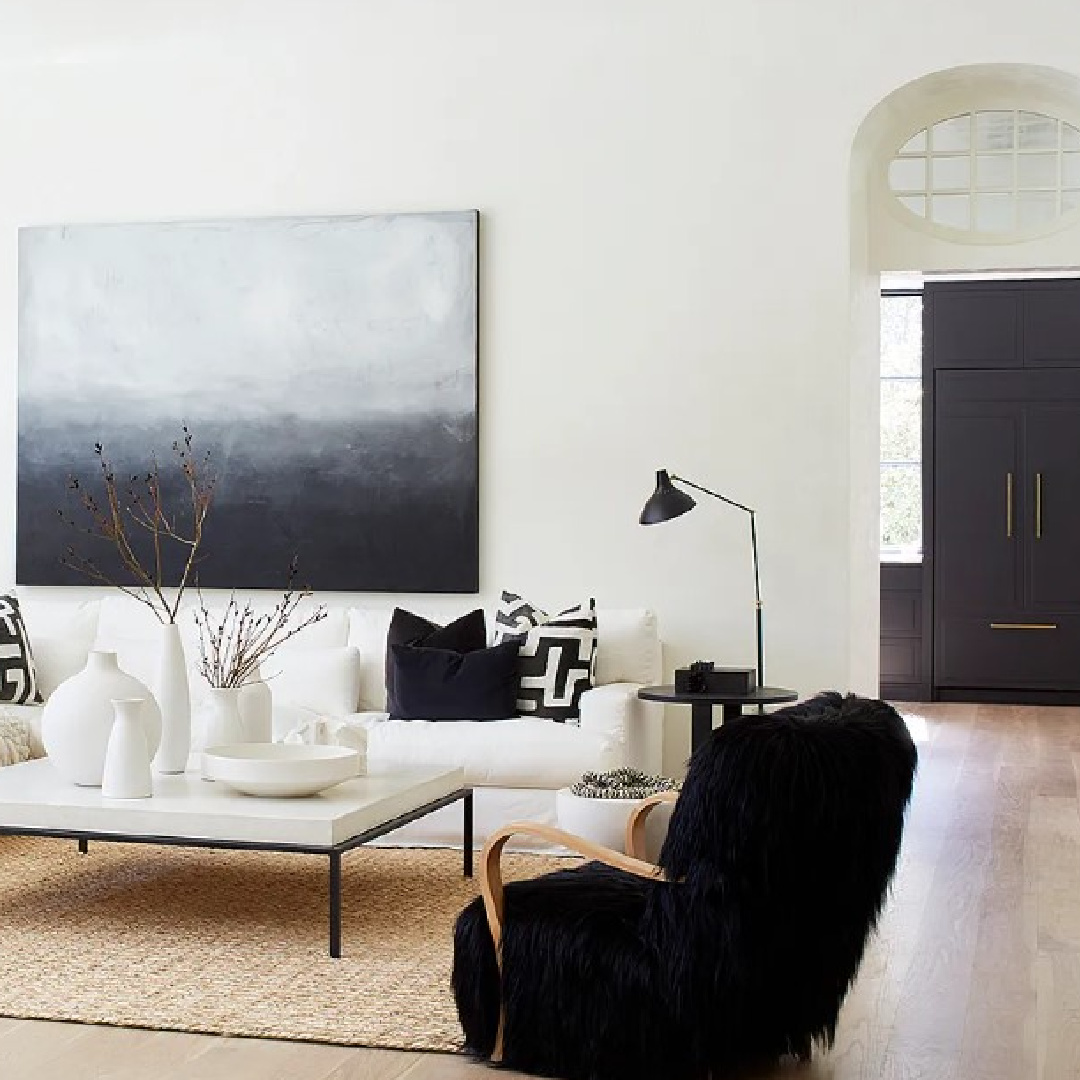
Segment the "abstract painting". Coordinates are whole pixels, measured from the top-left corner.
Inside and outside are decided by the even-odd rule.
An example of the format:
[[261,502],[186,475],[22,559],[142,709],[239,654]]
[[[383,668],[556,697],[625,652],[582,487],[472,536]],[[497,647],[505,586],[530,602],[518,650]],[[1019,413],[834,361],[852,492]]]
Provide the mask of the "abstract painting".
[[[165,475],[171,466],[170,448],[186,424],[197,452],[208,451],[217,482],[197,576],[205,587],[279,588],[296,556],[300,581],[322,591],[473,592],[478,588],[477,306],[478,214],[462,212],[24,228],[19,233],[19,377],[17,579],[25,585],[86,584],[61,558],[69,545],[91,541],[62,521],[57,509],[78,510],[67,488],[71,477],[94,484],[98,442],[120,475],[138,474],[155,454]],[[107,565],[110,551],[93,551]]]

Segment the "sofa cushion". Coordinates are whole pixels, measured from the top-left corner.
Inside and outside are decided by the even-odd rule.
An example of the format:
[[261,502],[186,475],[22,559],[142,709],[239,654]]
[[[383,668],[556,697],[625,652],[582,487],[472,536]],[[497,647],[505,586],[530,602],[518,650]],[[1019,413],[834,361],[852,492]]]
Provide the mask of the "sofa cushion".
[[[476,609],[444,625],[399,607],[394,609],[386,638],[385,677],[387,697],[387,710],[393,714],[404,716],[410,715],[393,706],[395,669],[392,651],[394,645],[411,645],[466,654],[486,647],[486,621],[483,609]],[[514,714],[512,708],[506,716]]]
[[0,702],[21,705],[40,703],[43,699],[38,686],[38,679],[26,626],[21,611],[18,599],[13,595],[0,595]]
[[495,622],[497,641],[519,640],[519,685],[517,707],[520,713],[563,722],[578,720],[581,694],[592,686],[597,642],[597,623],[595,601],[591,600],[552,616],[512,593],[503,592]]
[[385,713],[371,713],[351,718],[349,722],[362,724],[368,728],[367,750],[369,770],[376,771],[407,767],[461,767],[469,785],[557,789],[575,782],[584,771],[614,769],[623,763],[623,742],[617,733],[603,734],[532,718],[518,718],[496,721],[443,723],[426,721],[390,720]]
[[386,645],[392,614],[390,609],[351,608],[348,613],[348,643],[358,649],[361,659],[360,708],[364,710],[384,711],[387,697],[385,682]]
[[[94,648],[116,652],[121,669],[143,681],[152,691],[155,687],[161,644],[161,623],[150,609],[133,598],[117,592],[102,597]],[[177,619],[183,644],[193,711],[209,701],[208,685],[199,670],[200,653],[199,634],[193,615],[195,600],[182,607]],[[319,622],[305,629],[277,649],[275,655],[310,649],[345,647],[348,621],[344,612],[338,609]],[[206,593],[206,603],[212,618],[224,609],[223,597],[227,600],[228,594]],[[300,616],[308,612],[311,601],[305,601],[299,610]],[[269,606],[260,601],[254,605],[260,613]]]
[[361,674],[361,660],[359,650],[350,646],[328,648],[279,650],[260,666],[260,674],[270,687],[274,709],[284,706],[300,707],[325,716],[341,716],[354,713],[358,706]]
[[662,662],[656,615],[648,609],[597,609],[597,648],[594,680],[597,685],[627,682],[642,684],[658,683],[662,677]]
[[489,648],[481,648],[466,652],[422,646],[394,644],[389,647],[388,710],[394,718],[455,721],[507,719],[516,715],[515,705],[518,691],[518,643],[512,640]]

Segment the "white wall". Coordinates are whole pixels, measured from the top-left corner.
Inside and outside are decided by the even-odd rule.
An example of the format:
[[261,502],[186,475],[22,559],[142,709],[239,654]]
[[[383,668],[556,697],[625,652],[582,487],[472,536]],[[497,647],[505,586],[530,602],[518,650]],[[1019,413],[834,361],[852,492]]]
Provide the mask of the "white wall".
[[[700,656],[749,664],[753,655],[750,566],[745,518],[716,504],[658,529],[634,524],[657,465],[665,465],[758,507],[769,676],[806,693],[827,686],[871,688],[875,681],[876,574],[871,470],[851,456],[873,446],[877,415],[873,379],[852,373],[848,160],[861,119],[892,90],[929,71],[977,61],[1010,60],[1075,69],[1080,12],[1054,0],[1029,0],[1018,36],[1015,7],[1000,0],[913,1],[888,7],[851,0],[666,0],[452,0],[94,0],[5,0],[0,40],[0,582],[13,577],[17,227],[21,224],[476,207],[482,211],[482,591],[488,596],[506,585],[555,606],[592,592],[604,605],[649,604],[659,610],[671,664]],[[685,748],[685,717],[668,745],[673,762]]]

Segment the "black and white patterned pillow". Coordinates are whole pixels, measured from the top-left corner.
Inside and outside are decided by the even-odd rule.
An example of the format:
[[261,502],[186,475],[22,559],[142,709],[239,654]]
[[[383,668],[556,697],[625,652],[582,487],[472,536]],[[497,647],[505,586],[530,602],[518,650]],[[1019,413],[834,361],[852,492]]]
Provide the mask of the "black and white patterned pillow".
[[593,685],[597,639],[597,622],[594,599],[552,616],[515,594],[503,591],[495,620],[495,644],[514,639],[519,641],[518,668],[519,682],[517,708],[522,715],[551,719],[560,722],[573,722],[580,719],[580,696]]
[[10,595],[0,595],[0,702],[10,704],[39,704],[43,700],[39,691],[37,676],[24,623],[17,599]]

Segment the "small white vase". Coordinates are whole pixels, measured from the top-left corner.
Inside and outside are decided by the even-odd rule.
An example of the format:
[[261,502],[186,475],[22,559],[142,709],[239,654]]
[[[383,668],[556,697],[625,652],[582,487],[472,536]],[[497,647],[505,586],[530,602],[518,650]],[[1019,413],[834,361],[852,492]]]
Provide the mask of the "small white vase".
[[[209,707],[205,730],[204,749],[208,750],[217,747],[246,742],[243,721],[240,710],[240,696],[243,688],[230,688],[210,687]],[[213,782],[212,777],[207,776],[204,762],[201,779]]]
[[190,693],[183,646],[177,623],[166,623],[162,630],[155,691],[161,709],[162,729],[161,741],[153,762],[156,772],[167,774],[181,773],[186,770],[191,747],[191,716]]
[[207,748],[246,742],[244,727],[239,705],[242,688],[228,688],[210,687],[210,708],[207,722],[205,744]]
[[245,742],[255,743],[268,743],[273,741],[272,728],[272,698],[269,686],[263,680],[259,679],[245,684],[240,688],[239,705]]
[[161,715],[157,704],[146,685],[119,669],[115,652],[92,651],[89,655],[86,667],[56,688],[46,702],[42,716],[42,739],[47,755],[61,776],[76,785],[98,787],[102,782],[106,751],[114,720],[113,700],[137,698],[146,701],[141,716],[149,753],[155,753],[161,737]]
[[138,799],[152,797],[152,787],[150,757],[142,716],[145,703],[143,698],[113,700],[115,717],[105,756],[102,785],[102,795],[107,798],[122,799]]

